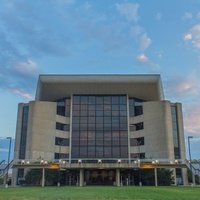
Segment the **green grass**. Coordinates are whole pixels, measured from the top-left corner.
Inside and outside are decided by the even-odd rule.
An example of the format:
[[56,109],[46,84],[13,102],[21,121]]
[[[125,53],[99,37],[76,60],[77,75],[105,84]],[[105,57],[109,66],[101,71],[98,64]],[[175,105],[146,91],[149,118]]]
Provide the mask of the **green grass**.
[[80,199],[87,200],[122,200],[126,199],[135,200],[200,200],[200,188],[184,187],[124,187],[101,187],[59,187],[61,188],[53,187],[47,187],[43,188],[39,187],[33,187],[11,188],[0,188],[0,200],[82,200]]

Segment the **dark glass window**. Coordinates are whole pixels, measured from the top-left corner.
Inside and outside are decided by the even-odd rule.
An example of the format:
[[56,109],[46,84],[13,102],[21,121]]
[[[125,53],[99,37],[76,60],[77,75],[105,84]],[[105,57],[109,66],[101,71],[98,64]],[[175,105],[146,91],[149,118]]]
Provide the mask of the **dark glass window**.
[[56,128],[57,130],[66,131],[70,131],[70,125],[69,124],[65,124],[57,122],[56,123]]
[[55,145],[64,146],[69,146],[69,140],[70,139],[66,138],[55,137]]
[[131,153],[131,158],[136,159],[144,159],[145,157],[145,153]]
[[133,146],[139,146],[144,145],[144,137],[139,137],[141,138],[131,138],[130,141],[130,145]]
[[129,116],[132,117],[140,115],[144,114],[143,113],[143,100],[135,98],[129,98]]
[[144,125],[143,122],[139,122],[141,123],[131,124],[130,127],[130,131],[134,131],[143,130],[144,129]]
[[54,155],[54,159],[68,159],[69,158],[69,154],[59,153],[55,153]]
[[71,99],[69,98],[65,98],[63,99],[57,100],[57,115],[65,116],[70,117],[70,109]]
[[65,101],[58,101],[57,104],[57,115],[65,116]]
[[180,151],[179,136],[179,132],[177,118],[177,111],[175,106],[171,106],[172,123],[173,132],[173,136],[174,150],[175,159],[179,159],[181,158],[180,155]]
[[21,133],[20,144],[19,155],[19,159],[25,159],[26,149],[26,144],[27,134],[28,120],[29,106],[25,106],[23,107],[22,116],[22,122]]
[[74,95],[73,100],[73,108],[76,108],[72,112],[72,158],[128,158],[128,147],[127,106],[127,99],[126,95]]

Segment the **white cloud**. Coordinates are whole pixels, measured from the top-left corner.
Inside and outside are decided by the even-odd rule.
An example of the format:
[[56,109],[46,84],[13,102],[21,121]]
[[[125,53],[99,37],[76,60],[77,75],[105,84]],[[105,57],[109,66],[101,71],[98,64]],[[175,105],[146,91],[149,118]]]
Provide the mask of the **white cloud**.
[[156,20],[160,21],[162,18],[162,14],[160,13],[156,13],[155,18]]
[[186,132],[192,134],[200,134],[200,104],[194,104],[196,105],[191,105],[187,107],[184,113],[184,124]]
[[18,62],[16,63],[13,69],[17,72],[24,75],[33,76],[38,75],[39,71],[37,64],[31,60],[26,60],[28,61]]
[[128,21],[132,21],[137,22],[139,18],[138,12],[139,6],[139,4],[135,3],[137,4],[131,3],[120,3],[122,4],[117,3],[116,5],[116,9],[118,10],[121,15],[125,16]]
[[196,74],[197,74],[195,71],[190,74],[187,75],[189,76],[183,77],[174,77],[174,78],[169,80],[167,86],[168,84],[167,93],[169,94],[170,98],[179,97],[179,98],[182,97],[184,98],[184,101],[188,101],[186,100],[192,97],[192,98],[199,95],[200,93],[200,81]]
[[184,39],[186,41],[190,41],[192,45],[196,48],[200,49],[200,24],[198,24],[194,26],[185,34]]
[[190,40],[192,39],[192,35],[193,34],[189,33],[184,35],[184,39],[185,41]]
[[192,13],[188,12],[185,12],[183,16],[182,15],[182,19],[187,20],[194,18],[193,17]]
[[143,28],[141,26],[137,25],[136,25],[132,27],[130,31],[131,36],[136,37],[140,35],[143,31]]
[[23,91],[19,89],[12,89],[11,92],[15,94],[20,96],[21,97],[26,98],[24,99],[31,100],[35,98],[29,93]]
[[157,71],[158,70],[160,66],[158,64],[151,61],[148,56],[147,56],[143,53],[142,53],[138,55],[137,54],[136,59],[139,63],[148,67],[152,69],[150,70]]
[[152,41],[147,35],[148,34],[144,33],[140,36],[139,41],[140,48],[143,52],[145,50],[151,45]]
[[141,54],[136,57],[137,61],[144,64],[148,63],[149,59],[148,58],[145,54]]

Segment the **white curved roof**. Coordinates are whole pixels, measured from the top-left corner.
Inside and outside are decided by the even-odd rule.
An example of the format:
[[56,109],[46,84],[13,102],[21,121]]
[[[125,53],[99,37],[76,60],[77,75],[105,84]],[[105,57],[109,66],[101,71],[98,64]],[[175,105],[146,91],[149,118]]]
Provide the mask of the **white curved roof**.
[[54,101],[57,99],[63,98],[69,96],[73,94],[93,94],[97,95],[102,94],[128,94],[129,96],[138,98],[149,101],[155,101],[164,100],[164,96],[162,86],[160,75],[125,75],[108,75],[102,74],[98,75],[40,75],[39,77],[36,94],[36,100],[45,101]]

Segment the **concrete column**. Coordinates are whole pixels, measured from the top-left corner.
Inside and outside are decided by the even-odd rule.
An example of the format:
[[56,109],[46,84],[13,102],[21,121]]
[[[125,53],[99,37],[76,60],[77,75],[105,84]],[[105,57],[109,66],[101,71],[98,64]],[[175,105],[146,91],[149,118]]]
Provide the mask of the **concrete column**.
[[42,168],[42,187],[46,186],[45,185],[45,168]]
[[155,183],[156,188],[158,185],[157,172],[157,168],[154,168],[154,171]]
[[[192,172],[192,182],[194,186],[196,185],[196,182],[195,182],[195,172],[194,173]],[[192,170],[191,170],[192,171]]]
[[173,169],[174,181],[174,185],[177,186],[176,173],[176,168]]
[[184,186],[188,185],[188,177],[187,168],[183,168],[182,170],[182,174],[183,184]]
[[120,169],[116,169],[116,185],[119,186],[120,186]]
[[79,186],[81,186],[81,188],[84,184],[84,170],[82,169],[80,169],[80,174],[79,179],[80,177]]
[[17,183],[17,179],[18,169],[14,168],[12,171],[12,178],[11,183],[12,187],[16,187]]

